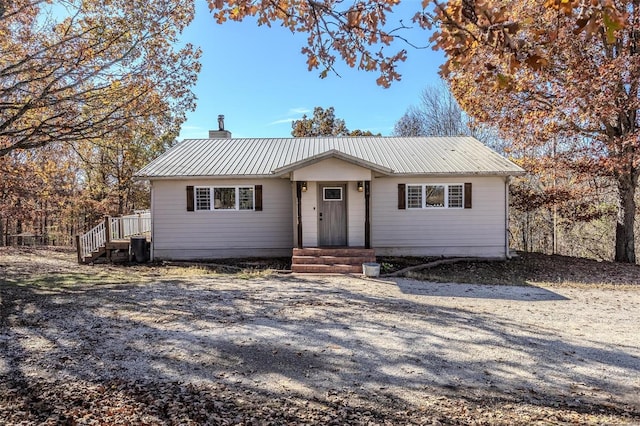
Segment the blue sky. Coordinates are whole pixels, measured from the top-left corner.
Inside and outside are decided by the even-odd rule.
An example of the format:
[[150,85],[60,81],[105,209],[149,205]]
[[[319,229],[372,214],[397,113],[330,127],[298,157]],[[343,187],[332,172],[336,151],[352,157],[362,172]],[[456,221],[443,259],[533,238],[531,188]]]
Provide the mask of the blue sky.
[[[304,113],[311,117],[314,106],[326,108],[333,106],[337,117],[344,119],[349,130],[359,129],[390,136],[396,122],[410,105],[418,103],[420,93],[425,87],[438,81],[438,68],[444,61],[442,53],[429,48],[417,50],[407,46],[408,58],[399,69],[403,79],[385,90],[375,84],[378,74],[351,69],[342,63],[336,64],[340,75],[330,74],[322,80],[317,70],[307,71],[306,58],[300,52],[306,41],[306,34],[294,34],[280,26],[259,27],[251,19],[240,23],[228,22],[220,25],[215,22],[204,0],[196,0],[196,17],[180,39],[201,47],[203,51],[201,72],[194,90],[198,98],[196,111],[187,114],[187,120],[183,125],[179,139],[208,137],[208,129],[217,129],[217,114],[225,114],[225,128],[233,133],[233,137],[291,137],[291,121],[301,118]],[[420,0],[404,1],[395,13],[388,18],[389,24],[395,24],[402,18],[406,25],[411,23],[410,17],[420,8]],[[416,29],[409,34],[414,42],[426,46],[429,35],[425,30]]]

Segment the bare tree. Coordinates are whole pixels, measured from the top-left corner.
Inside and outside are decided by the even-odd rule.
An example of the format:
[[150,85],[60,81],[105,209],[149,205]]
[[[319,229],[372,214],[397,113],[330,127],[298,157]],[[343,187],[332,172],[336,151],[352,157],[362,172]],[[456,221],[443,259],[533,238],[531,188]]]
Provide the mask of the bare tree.
[[504,153],[505,142],[500,138],[496,128],[485,124],[473,121],[458,104],[445,81],[441,80],[438,84],[427,86],[420,95],[420,102],[418,106],[413,105],[409,107],[405,113],[395,124],[393,134],[397,136],[471,136],[476,138],[498,152]]
[[415,106],[410,106],[402,117],[394,125],[393,135],[400,136],[423,136],[428,134],[428,130],[425,125],[425,121],[421,110]]
[[394,134],[398,136],[459,136],[473,134],[469,119],[460,107],[445,83],[441,81],[439,84],[428,86],[421,92],[419,105],[409,107],[406,113],[396,124],[394,128]]

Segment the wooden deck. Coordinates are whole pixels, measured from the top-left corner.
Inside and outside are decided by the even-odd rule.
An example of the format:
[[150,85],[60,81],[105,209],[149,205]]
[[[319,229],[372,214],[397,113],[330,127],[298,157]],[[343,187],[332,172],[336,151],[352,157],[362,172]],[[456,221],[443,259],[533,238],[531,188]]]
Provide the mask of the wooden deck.
[[150,213],[145,212],[134,215],[115,217],[106,216],[101,222],[85,234],[76,236],[78,263],[111,262],[123,262],[130,261],[132,257],[130,244],[132,237],[145,237],[148,245],[151,239],[151,224]]

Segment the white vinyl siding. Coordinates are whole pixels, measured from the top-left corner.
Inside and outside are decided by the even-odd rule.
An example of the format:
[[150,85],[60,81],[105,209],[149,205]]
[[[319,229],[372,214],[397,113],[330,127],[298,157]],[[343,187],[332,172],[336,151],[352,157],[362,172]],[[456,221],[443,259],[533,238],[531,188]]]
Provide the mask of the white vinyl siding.
[[[449,178],[428,178],[424,177],[408,178],[381,177],[372,181],[372,235],[372,245],[377,255],[457,256],[503,257],[505,253],[505,177],[489,177],[461,176],[459,181],[472,183],[473,207],[468,209],[460,208],[415,208],[399,209],[397,204],[398,184],[405,183],[408,194],[413,187],[454,185]],[[454,203],[461,204],[455,190],[448,192],[449,198],[458,199]]]
[[[291,178],[294,181],[336,182],[345,181],[363,181],[371,179],[372,173],[369,169],[349,163],[337,158],[329,158],[293,171]],[[300,138],[294,138],[297,140]]]
[[360,193],[357,189],[357,182],[347,182],[347,200],[348,240],[348,245],[354,247],[363,247],[365,244],[365,199],[364,190]]
[[308,181],[307,186],[308,188],[306,192],[302,192],[301,196],[302,218],[303,230],[302,243],[304,247],[316,247],[318,244],[318,224],[317,217],[318,213],[317,209],[318,191],[318,186],[316,182]]
[[[153,243],[155,259],[199,259],[233,257],[272,256],[290,256],[293,245],[291,184],[288,180],[280,179],[243,180],[239,179],[230,180],[201,179],[197,180],[153,180]],[[185,186],[193,185],[196,199],[199,188],[252,188],[251,199],[254,195],[253,186],[261,183],[263,190],[263,211],[246,210],[241,214],[234,210],[202,211],[186,211]],[[240,191],[240,199],[247,198],[249,193]]]

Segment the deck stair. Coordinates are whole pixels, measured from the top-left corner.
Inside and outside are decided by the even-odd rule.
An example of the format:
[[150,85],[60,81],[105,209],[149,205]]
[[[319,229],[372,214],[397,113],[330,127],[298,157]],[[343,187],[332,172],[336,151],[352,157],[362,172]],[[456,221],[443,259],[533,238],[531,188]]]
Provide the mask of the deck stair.
[[76,244],[78,260],[79,263],[89,263],[98,262],[104,260],[110,262],[125,261],[129,260],[130,239],[134,236],[144,236],[150,241],[151,225],[151,217],[149,211],[142,211],[132,215],[115,217],[107,216],[96,226],[84,234],[76,236]]
[[293,252],[291,268],[292,272],[303,273],[362,273],[362,264],[368,262],[376,262],[375,252],[373,249],[357,248],[294,248]]

